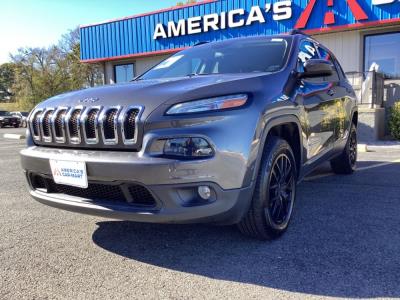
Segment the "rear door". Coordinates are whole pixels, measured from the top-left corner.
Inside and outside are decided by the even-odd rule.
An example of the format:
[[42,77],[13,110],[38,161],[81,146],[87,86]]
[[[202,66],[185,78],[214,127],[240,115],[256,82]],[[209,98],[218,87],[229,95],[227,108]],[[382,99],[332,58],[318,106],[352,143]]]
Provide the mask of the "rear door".
[[[336,107],[339,79],[337,72],[334,72],[334,74],[328,77],[322,77],[303,79],[300,85],[300,89],[304,110],[304,122],[307,134],[307,158],[310,163],[327,153],[333,148],[336,139],[335,132],[335,122],[337,111]],[[298,71],[303,71],[305,62],[309,59],[316,59],[321,58],[329,60],[329,56],[323,55],[321,50],[312,40],[303,40],[300,45],[298,57]]]

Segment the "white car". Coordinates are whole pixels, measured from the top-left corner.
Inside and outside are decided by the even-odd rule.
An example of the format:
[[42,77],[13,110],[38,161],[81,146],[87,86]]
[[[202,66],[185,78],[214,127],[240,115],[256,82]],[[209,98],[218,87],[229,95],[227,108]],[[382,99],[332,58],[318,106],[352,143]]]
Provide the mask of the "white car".
[[26,128],[27,126],[27,120],[29,113],[30,112],[26,112],[14,111],[15,112],[11,112],[11,115],[19,117],[21,119],[20,126],[21,127],[22,127]]

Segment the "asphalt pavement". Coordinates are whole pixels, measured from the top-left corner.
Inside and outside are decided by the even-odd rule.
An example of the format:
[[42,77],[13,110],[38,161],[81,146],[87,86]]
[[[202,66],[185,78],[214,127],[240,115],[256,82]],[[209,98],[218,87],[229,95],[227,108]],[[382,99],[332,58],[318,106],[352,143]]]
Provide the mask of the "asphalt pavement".
[[220,227],[205,225],[165,225],[130,223],[77,214],[51,208],[35,202],[28,195],[17,152],[24,147],[24,141],[2,139],[3,133],[15,133],[15,129],[0,129],[0,299],[229,299],[287,299],[333,297],[340,298],[400,298],[400,150],[360,153],[357,173],[350,176],[336,176],[331,174],[328,166],[323,166],[300,184],[293,220],[287,233],[277,241],[261,242],[242,236],[234,226]]

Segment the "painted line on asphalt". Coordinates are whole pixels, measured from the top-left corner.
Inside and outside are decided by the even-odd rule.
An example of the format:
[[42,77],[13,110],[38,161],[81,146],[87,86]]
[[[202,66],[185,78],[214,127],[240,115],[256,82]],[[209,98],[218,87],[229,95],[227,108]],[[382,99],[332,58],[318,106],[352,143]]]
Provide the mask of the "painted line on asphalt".
[[357,171],[361,171],[375,168],[380,167],[381,167],[397,163],[400,163],[400,159],[397,159],[392,161],[386,162],[385,162],[373,165],[359,168],[357,168]]
[[3,136],[5,139],[20,140],[25,139],[26,137],[25,135],[21,134],[3,134]]
[[18,149],[23,148],[26,146],[23,144],[16,144],[12,145],[0,145],[0,149],[5,149],[3,150],[10,149]]
[[[362,171],[380,167],[391,165],[396,163],[400,163],[400,159],[396,159],[396,160],[380,163],[369,166],[357,168],[356,171]],[[305,178],[304,181],[310,181],[335,175],[336,174],[332,172],[328,172],[330,173],[321,174]]]

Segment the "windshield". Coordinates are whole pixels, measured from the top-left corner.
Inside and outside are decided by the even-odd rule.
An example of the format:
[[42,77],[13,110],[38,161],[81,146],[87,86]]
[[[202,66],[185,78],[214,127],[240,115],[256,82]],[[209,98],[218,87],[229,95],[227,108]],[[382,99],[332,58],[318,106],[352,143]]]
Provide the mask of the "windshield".
[[11,114],[7,111],[0,111],[0,116],[10,116]]
[[276,72],[283,68],[287,59],[289,39],[279,38],[269,38],[262,39],[255,39],[228,41],[197,46],[178,53],[165,60],[140,77],[139,80],[168,78],[189,76],[213,74],[231,74],[261,72]]

